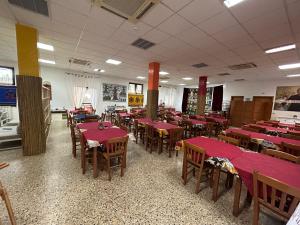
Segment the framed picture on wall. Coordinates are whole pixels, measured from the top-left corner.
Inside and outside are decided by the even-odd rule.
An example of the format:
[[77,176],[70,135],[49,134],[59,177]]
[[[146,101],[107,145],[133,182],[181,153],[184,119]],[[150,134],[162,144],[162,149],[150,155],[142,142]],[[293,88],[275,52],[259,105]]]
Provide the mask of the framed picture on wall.
[[127,86],[123,85],[113,84],[109,84],[103,83],[103,101],[123,102],[126,102],[127,98]]
[[14,68],[12,67],[8,67],[0,66],[0,85],[15,85],[15,79]]
[[293,111],[300,112],[300,86],[279,86],[276,91],[276,95],[275,99],[274,110],[285,111]]

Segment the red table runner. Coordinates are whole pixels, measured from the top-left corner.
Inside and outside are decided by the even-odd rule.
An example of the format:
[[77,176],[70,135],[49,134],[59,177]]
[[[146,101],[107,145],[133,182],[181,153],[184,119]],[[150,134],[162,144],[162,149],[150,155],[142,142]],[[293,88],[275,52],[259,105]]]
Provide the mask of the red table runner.
[[[83,123],[77,124],[77,128],[80,129],[87,129],[85,130],[93,129],[98,129],[100,122],[86,122],[88,123]],[[105,121],[107,122],[102,122],[103,126],[106,127],[110,127],[108,128],[112,127],[112,126],[111,122]]]
[[281,137],[268,135],[267,134],[252,132],[253,131],[248,131],[237,128],[230,128],[225,131],[227,133],[233,132],[248,135],[253,139],[263,139],[271,142],[274,144],[279,145],[283,142],[300,146],[300,140],[295,140]]
[[300,189],[300,165],[296,164],[283,160],[268,156],[263,154],[252,152],[243,152],[241,156],[236,158],[231,161],[238,173],[241,178],[247,187],[250,193],[254,192],[253,191],[253,182],[252,177],[253,171],[257,171],[264,175],[269,176],[280,181],[285,183],[290,186]]

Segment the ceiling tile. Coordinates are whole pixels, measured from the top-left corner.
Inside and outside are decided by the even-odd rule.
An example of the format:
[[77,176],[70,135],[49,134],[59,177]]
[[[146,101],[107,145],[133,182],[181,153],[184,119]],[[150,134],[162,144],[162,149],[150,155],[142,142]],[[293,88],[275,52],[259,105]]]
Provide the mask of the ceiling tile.
[[174,35],[175,35],[183,31],[184,30],[191,28],[193,25],[191,24],[181,17],[175,14],[169,18],[157,27],[160,30],[169,34]]
[[191,2],[193,1],[191,0],[163,0],[162,2],[174,11],[178,11],[179,10]]
[[159,4],[157,5],[143,16],[141,20],[147,24],[148,24],[155,27],[161,23],[173,14],[173,12],[165,6],[161,4]]
[[154,29],[150,31],[143,36],[143,38],[154,43],[159,43],[169,38],[171,36],[163,32],[156,29]]

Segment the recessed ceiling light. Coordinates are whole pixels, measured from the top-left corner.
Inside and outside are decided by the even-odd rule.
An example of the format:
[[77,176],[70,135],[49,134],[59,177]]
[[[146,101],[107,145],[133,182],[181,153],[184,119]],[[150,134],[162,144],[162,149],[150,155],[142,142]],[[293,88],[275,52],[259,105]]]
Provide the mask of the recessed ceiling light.
[[296,47],[296,45],[295,44],[291,44],[289,45],[283,46],[270,49],[266,50],[265,53],[270,54],[270,53],[274,53],[288,50],[295,49]]
[[103,73],[106,71],[102,69],[101,68],[100,72]]
[[284,69],[289,69],[300,68],[300,63],[295,63],[293,64],[280,65],[279,68],[279,69],[286,70]]
[[294,74],[292,75],[288,75],[285,77],[300,77],[300,74]]
[[188,77],[185,77],[181,79],[185,80],[192,80],[194,78]]
[[135,78],[140,79],[145,79],[145,77],[143,76],[138,76]]
[[96,69],[98,68],[94,69],[94,72],[97,72],[101,69]]
[[122,63],[121,61],[116,60],[112,59],[108,59],[107,61],[106,59],[106,63],[113,64],[114,65],[118,65]]
[[205,83],[210,84],[210,82],[207,82]]
[[54,47],[51,45],[46,44],[38,42],[37,43],[37,48],[50,51],[54,51]]
[[159,82],[163,83],[168,83],[168,81],[166,80],[163,80]]
[[105,71],[105,70],[97,68],[93,70],[95,71],[93,72],[99,72],[104,73]]
[[185,86],[187,84],[178,84],[181,86]]
[[224,3],[228,9],[229,8],[232,7],[244,1],[245,0],[225,0]]
[[55,61],[42,59],[38,59],[39,62],[49,64],[56,64]]
[[162,75],[168,75],[169,73],[164,71],[160,71],[159,74]]

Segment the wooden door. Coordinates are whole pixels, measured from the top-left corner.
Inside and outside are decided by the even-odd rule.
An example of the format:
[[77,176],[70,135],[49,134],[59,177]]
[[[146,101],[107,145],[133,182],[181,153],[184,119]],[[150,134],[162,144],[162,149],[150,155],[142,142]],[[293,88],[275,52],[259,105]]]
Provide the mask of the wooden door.
[[272,112],[273,102],[274,97],[272,96],[254,96],[253,99],[254,104],[253,115],[253,120],[259,121],[260,120],[270,120]]

